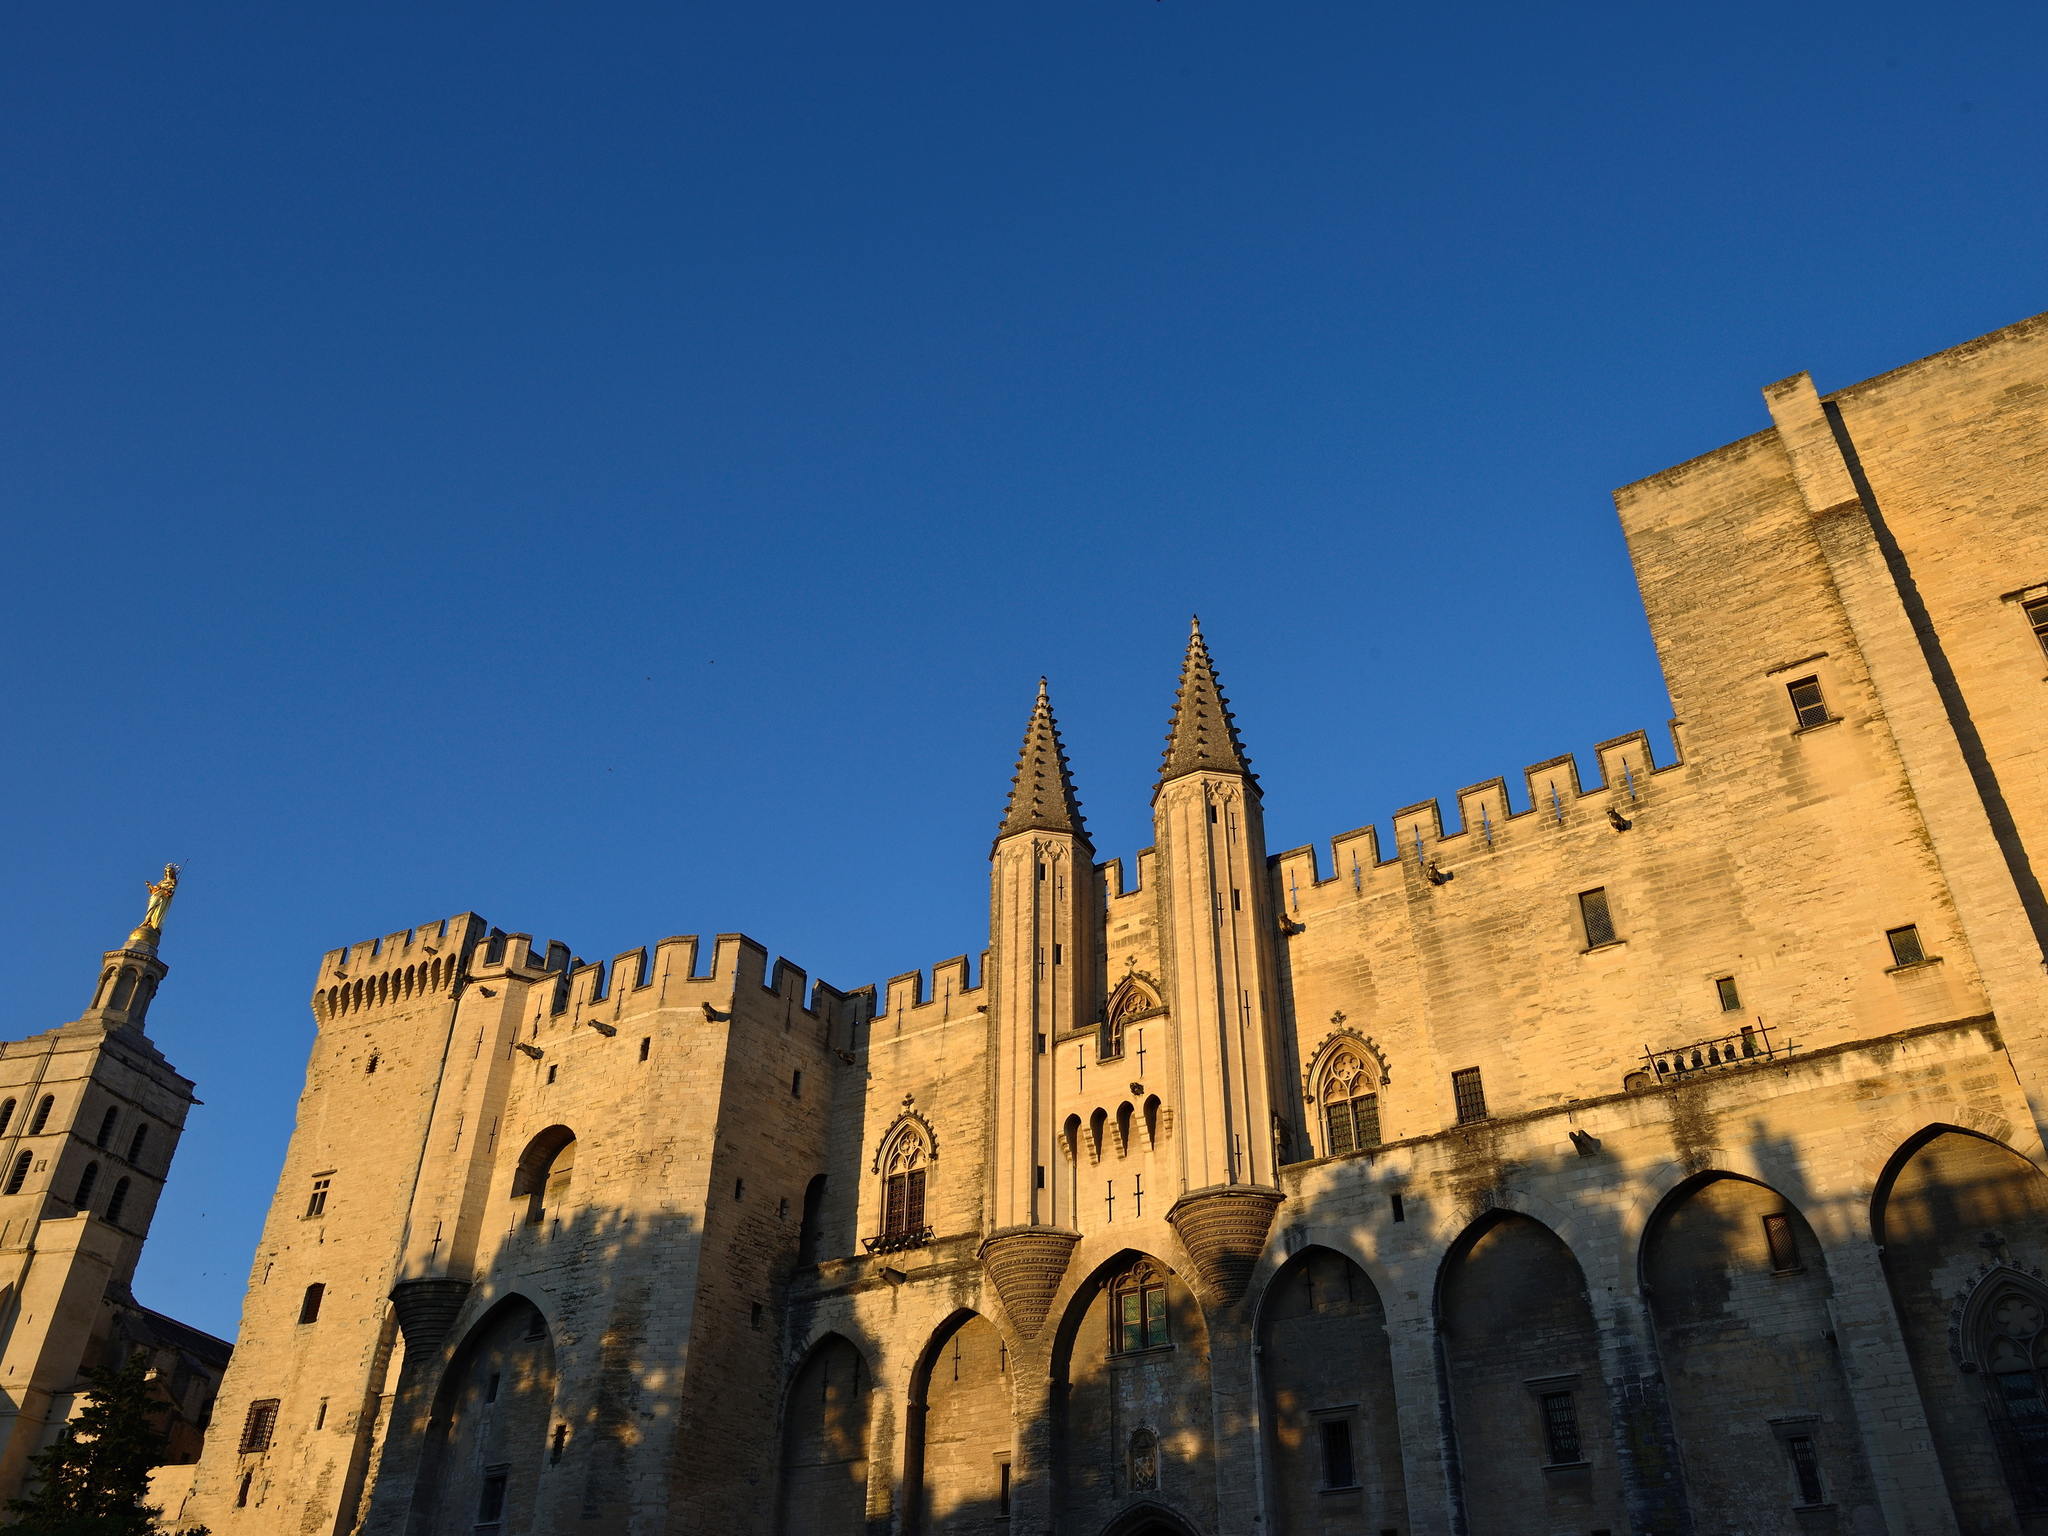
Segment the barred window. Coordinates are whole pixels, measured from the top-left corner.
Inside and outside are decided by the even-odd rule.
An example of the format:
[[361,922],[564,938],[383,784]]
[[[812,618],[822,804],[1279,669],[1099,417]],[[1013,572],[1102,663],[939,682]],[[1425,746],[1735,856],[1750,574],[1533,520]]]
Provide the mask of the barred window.
[[130,1139],[126,1160],[133,1165],[138,1165],[147,1140],[149,1126],[145,1123],[137,1126]]
[[1799,1491],[1799,1500],[1802,1505],[1817,1505],[1824,1502],[1824,1493],[1820,1476],[1817,1452],[1813,1439],[1808,1436],[1792,1436],[1785,1441]]
[[1788,693],[1800,729],[1827,723],[1831,718],[1817,676],[1809,676],[1792,681],[1787,685]]
[[1720,1007],[1723,1011],[1738,1011],[1742,1006],[1736,982],[1732,976],[1718,978],[1715,983]]
[[17,1100],[11,1097],[0,1103],[0,1134],[4,1134],[11,1122],[17,1105]]
[[110,1107],[105,1112],[95,1142],[96,1148],[105,1149],[108,1145],[118,1120],[119,1111],[117,1107]]
[[2043,652],[2048,654],[2048,596],[2027,601],[2023,605],[2024,613]]
[[1614,942],[1616,935],[1610,912],[1607,896],[1603,887],[1580,893],[1578,898],[1587,947],[1594,948]]
[[1540,1402],[1549,1462],[1554,1465],[1581,1462],[1583,1457],[1574,1395],[1569,1390],[1541,1394]]
[[265,1451],[271,1447],[280,1401],[276,1399],[253,1400],[249,1405],[239,1447],[240,1453],[247,1454]]
[[82,1173],[73,1204],[82,1211],[88,1207],[95,1188],[99,1172],[99,1165],[95,1162],[88,1164]]
[[43,1132],[47,1124],[54,1106],[54,1097],[46,1094],[39,1102],[27,1131],[28,1135],[35,1135]]
[[1330,1489],[1351,1488],[1357,1485],[1354,1463],[1350,1421],[1343,1419],[1326,1419],[1320,1424],[1323,1479],[1323,1486]]
[[1475,1067],[1454,1071],[1452,1078],[1457,1124],[1468,1124],[1486,1119],[1488,1114],[1484,1094],[1481,1069]]
[[1788,1215],[1781,1213],[1765,1214],[1761,1219],[1768,1254],[1773,1272],[1782,1274],[1798,1271],[1801,1267],[1795,1230]]
[[29,1173],[32,1161],[32,1153],[24,1150],[18,1156],[4,1188],[5,1195],[13,1195],[20,1192]]
[[1915,924],[1887,930],[1887,938],[1892,952],[1895,965],[1901,967],[1923,963],[1927,957]]
[[118,1225],[124,1210],[130,1188],[130,1181],[126,1176],[117,1180],[103,1217],[109,1224]]

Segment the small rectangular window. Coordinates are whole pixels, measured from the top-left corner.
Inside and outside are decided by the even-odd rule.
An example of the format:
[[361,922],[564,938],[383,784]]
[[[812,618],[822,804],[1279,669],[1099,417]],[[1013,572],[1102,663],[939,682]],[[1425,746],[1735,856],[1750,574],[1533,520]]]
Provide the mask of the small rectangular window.
[[1799,728],[1803,729],[1827,723],[1831,719],[1817,676],[1808,676],[1791,682],[1786,686]]
[[1801,1268],[1796,1236],[1788,1215],[1781,1212],[1762,1216],[1762,1224],[1772,1271],[1781,1274],[1796,1272]]
[[764,1306],[757,1302],[750,1304],[750,1324],[753,1329],[758,1330],[762,1328],[764,1316]]
[[1487,1119],[1487,1111],[1480,1068],[1475,1067],[1454,1071],[1452,1078],[1457,1124],[1467,1124]]
[[1398,1191],[1389,1195],[1391,1220],[1397,1223],[1405,1222],[1405,1203],[1404,1198]]
[[331,1176],[320,1176],[313,1180],[305,1215],[308,1218],[315,1218],[324,1214],[331,1183]]
[[2048,596],[2027,601],[2023,605],[2023,611],[2044,654],[2048,654]]
[[999,1517],[1006,1519],[1011,1516],[1011,1493],[1012,1471],[1011,1463],[1006,1460],[998,1463],[999,1488],[998,1493]]
[[480,1486],[476,1522],[479,1528],[500,1526],[504,1520],[509,1469],[501,1466],[486,1469]]
[[649,1059],[651,1047],[651,1037],[642,1037],[639,1048],[639,1060],[644,1062]]
[[1921,964],[1927,959],[1916,925],[1908,925],[1887,931],[1887,937],[1896,967]]
[[1574,1395],[1569,1391],[1543,1393],[1540,1398],[1547,1451],[1551,1465],[1578,1463],[1583,1460]]
[[319,1316],[324,1296],[324,1283],[314,1283],[307,1286],[303,1295],[301,1311],[298,1320],[301,1325],[315,1323]]
[[1580,893],[1578,898],[1587,947],[1594,948],[1614,942],[1616,937],[1606,893],[1603,887]]
[[795,1069],[792,1074],[790,1092],[793,1097],[801,1097],[803,1073],[801,1069]]
[[1801,1505],[1817,1505],[1824,1502],[1824,1492],[1820,1476],[1818,1458],[1814,1441],[1809,1436],[1791,1436],[1786,1443],[1796,1480]]
[[279,1409],[279,1399],[263,1399],[250,1402],[239,1446],[242,1455],[266,1451],[271,1445]]
[[1721,1011],[1738,1011],[1742,1006],[1736,982],[1732,976],[1717,978],[1715,984]]
[[1331,1489],[1356,1487],[1352,1448],[1351,1425],[1347,1419],[1327,1419],[1320,1424],[1321,1439],[1323,1486]]

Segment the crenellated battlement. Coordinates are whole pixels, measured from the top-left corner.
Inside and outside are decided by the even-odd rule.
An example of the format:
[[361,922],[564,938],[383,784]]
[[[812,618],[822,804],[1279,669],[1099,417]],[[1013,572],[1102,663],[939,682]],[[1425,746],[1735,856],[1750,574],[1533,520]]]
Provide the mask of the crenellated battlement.
[[1096,866],[1106,901],[1113,902],[1135,896],[1153,886],[1157,860],[1156,848],[1149,846],[1136,851],[1128,866],[1123,859],[1111,859]]
[[410,1005],[424,998],[451,994],[465,973],[470,958],[489,930],[489,925],[472,911],[327,952],[321,959],[312,999],[316,1019],[324,1020],[375,1008]]
[[[1593,824],[1632,822],[1635,810],[1647,804],[1656,782],[1686,767],[1681,756],[1661,765],[1656,762],[1647,731],[1638,730],[1598,743],[1592,751],[1600,775],[1593,783],[1582,783],[1577,755],[1566,754],[1529,765],[1522,771],[1523,803],[1519,810],[1511,801],[1506,778],[1495,778],[1457,791],[1455,823],[1447,822],[1440,802],[1435,797],[1404,806],[1390,815],[1391,847],[1382,848],[1380,828],[1370,825],[1337,835],[1331,841],[1331,870],[1324,874],[1316,845],[1306,845],[1270,855],[1268,862],[1284,898],[1343,879],[1362,894],[1367,879],[1404,879],[1417,872],[1436,883],[1451,878],[1442,861],[1526,845],[1553,834]],[[1672,740],[1677,743],[1678,722],[1673,721]]]
[[930,966],[928,987],[925,970],[920,969],[894,976],[880,989],[861,989],[870,992],[879,991],[875,1016],[906,1020],[912,1015],[936,1009],[941,1011],[954,1007],[965,997],[979,1003],[987,968],[987,951],[979,955],[979,980],[968,956],[961,954]]

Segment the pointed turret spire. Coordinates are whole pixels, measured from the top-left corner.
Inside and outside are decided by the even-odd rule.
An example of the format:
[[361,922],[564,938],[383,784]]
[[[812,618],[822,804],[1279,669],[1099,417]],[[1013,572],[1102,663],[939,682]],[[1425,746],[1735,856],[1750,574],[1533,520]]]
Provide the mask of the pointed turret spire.
[[1050,703],[1046,680],[1042,676],[1021,749],[1013,786],[998,839],[1023,831],[1038,830],[1072,833],[1085,838],[1084,824]]
[[1243,775],[1256,784],[1200,628],[1198,616],[1193,618],[1159,780],[1160,785],[1189,772],[1206,770]]

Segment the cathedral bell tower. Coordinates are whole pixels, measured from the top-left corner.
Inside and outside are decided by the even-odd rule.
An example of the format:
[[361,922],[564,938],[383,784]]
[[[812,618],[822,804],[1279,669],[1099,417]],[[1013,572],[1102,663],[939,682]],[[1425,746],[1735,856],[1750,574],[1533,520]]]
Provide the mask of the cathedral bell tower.
[[984,1264],[1012,1319],[1026,1336],[1036,1335],[1077,1238],[1072,1213],[1055,1207],[1052,1051],[1058,1036],[1090,1021],[1097,921],[1093,858],[1044,682],[1041,678],[1008,804],[991,856],[991,943],[987,979],[996,1076],[991,1173],[994,1229],[980,1250]]
[[1192,624],[1154,804],[1162,928],[1181,1073],[1176,1096],[1185,1133],[1178,1136],[1183,1193],[1167,1215],[1211,1289],[1233,1301],[1242,1294],[1281,1197],[1277,1184],[1272,1064],[1275,1054],[1275,918],[1270,908],[1260,795],[1197,620]]

